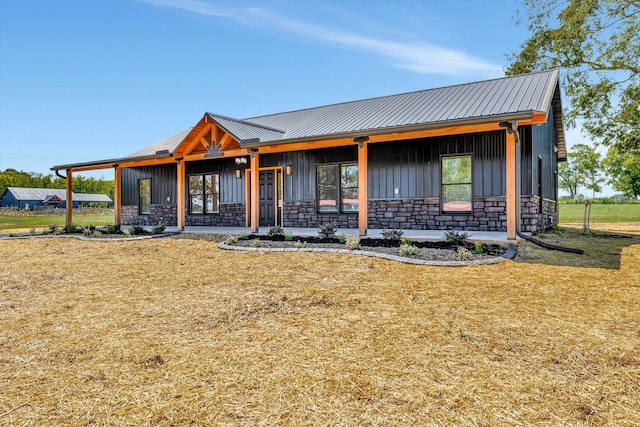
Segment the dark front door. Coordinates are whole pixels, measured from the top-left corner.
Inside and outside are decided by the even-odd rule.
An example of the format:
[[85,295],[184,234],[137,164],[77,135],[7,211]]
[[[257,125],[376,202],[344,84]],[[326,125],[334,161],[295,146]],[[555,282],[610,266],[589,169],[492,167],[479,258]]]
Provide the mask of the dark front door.
[[276,211],[275,182],[274,175],[275,171],[271,170],[267,171],[259,171],[259,226],[268,226],[272,227],[276,225],[276,220],[275,215]]

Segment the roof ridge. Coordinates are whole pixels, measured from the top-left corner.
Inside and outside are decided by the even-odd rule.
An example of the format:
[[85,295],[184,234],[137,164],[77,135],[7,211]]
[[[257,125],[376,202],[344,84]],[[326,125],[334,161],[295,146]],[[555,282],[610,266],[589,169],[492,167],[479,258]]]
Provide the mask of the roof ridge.
[[260,124],[251,122],[246,119],[238,119],[231,117],[215,113],[207,112],[206,114],[213,118],[218,117],[224,119],[229,120],[240,123],[265,129],[277,132],[284,134],[287,132],[281,129],[275,128]]
[[549,73],[559,70],[557,68],[551,68],[551,69],[535,71],[535,72],[516,74],[518,75],[505,76],[477,81],[455,84],[438,87],[405,92],[396,94],[378,96],[356,100],[340,102],[329,104],[303,108],[294,110],[262,115],[246,118],[241,120],[233,119],[239,121],[246,122],[250,124],[255,124],[249,121],[258,119],[305,111],[321,108],[352,104],[355,103],[382,99],[420,93],[435,91],[449,88],[469,86],[470,85],[476,85],[489,82],[509,79],[536,74]]

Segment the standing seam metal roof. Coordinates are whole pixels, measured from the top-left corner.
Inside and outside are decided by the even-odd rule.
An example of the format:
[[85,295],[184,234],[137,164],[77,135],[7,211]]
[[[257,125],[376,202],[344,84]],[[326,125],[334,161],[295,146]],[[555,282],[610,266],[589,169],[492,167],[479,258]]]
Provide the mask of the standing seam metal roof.
[[[242,143],[264,145],[281,141],[309,140],[327,138],[335,135],[361,133],[399,129],[417,126],[445,125],[449,123],[524,115],[536,112],[546,114],[553,102],[556,123],[556,127],[563,122],[557,116],[561,113],[559,96],[554,102],[554,95],[557,91],[559,70],[549,70],[470,83],[341,103],[248,118],[241,120],[207,112],[209,117]],[[154,156],[164,152],[173,153],[194,128],[190,128],[131,154],[127,158]],[[560,150],[564,153],[564,128],[556,130]]]
[[317,137],[336,134],[368,131],[446,122],[503,116],[534,112],[547,113],[558,78],[558,69],[534,73],[401,94],[355,101],[244,119],[243,122],[253,123],[284,130],[282,134],[268,136],[260,139],[261,143]]

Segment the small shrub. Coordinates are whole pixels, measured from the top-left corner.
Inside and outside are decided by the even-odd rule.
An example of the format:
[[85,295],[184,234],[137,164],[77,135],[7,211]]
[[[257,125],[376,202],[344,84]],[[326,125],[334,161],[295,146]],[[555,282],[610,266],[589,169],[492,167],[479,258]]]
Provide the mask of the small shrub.
[[29,232],[29,233],[31,236],[35,236],[36,234],[36,230],[35,228],[31,228]]
[[261,244],[261,243],[260,239],[256,239],[251,242],[250,246],[256,248],[260,246]]
[[92,236],[96,238],[100,238],[102,235],[102,233],[98,230],[97,229],[92,232]]
[[[119,230],[120,232],[120,228],[118,225],[112,224],[106,224],[105,226],[107,234],[116,234]],[[136,230],[134,230],[134,233],[131,233],[132,229],[142,229],[142,227],[138,226],[134,226],[129,229],[129,233],[133,235],[136,234]]]
[[345,234],[344,233],[340,233],[340,235],[338,237],[339,241],[341,244],[345,244],[346,242],[346,238],[347,238]]
[[469,237],[468,233],[464,231],[451,230],[446,232],[442,235],[446,242],[457,245],[461,245],[465,243]]
[[308,242],[304,241],[297,240],[294,244],[295,247],[298,248],[305,248]]
[[475,242],[474,245],[474,252],[477,254],[482,254],[483,252],[483,246],[481,242]]
[[70,224],[69,224],[65,227],[65,231],[68,233],[74,233],[76,229],[76,225],[72,223]]
[[275,236],[284,236],[284,231],[281,227],[277,226],[275,226],[270,229],[268,233],[268,236],[272,237]]
[[246,232],[242,232],[238,234],[237,240],[248,240],[248,234]]
[[418,249],[415,245],[402,243],[399,250],[400,255],[405,255],[403,256],[412,255],[416,255]]
[[[133,236],[134,235],[140,235],[145,234],[145,229],[141,226],[135,225],[131,227],[130,227],[128,231],[129,234]],[[119,231],[119,227],[118,226],[114,226],[110,224],[110,225],[107,226],[107,233],[111,234],[115,234]]]
[[224,243],[228,245],[232,245],[236,243],[237,243],[238,239],[237,237],[230,235],[228,236],[227,236],[224,242]]
[[460,246],[457,250],[457,256],[458,260],[463,261],[468,261],[473,259],[473,255],[472,254],[466,247]]
[[50,224],[48,228],[49,233],[51,233],[55,235],[59,235],[61,233],[60,226],[57,224]]
[[410,238],[406,237],[403,237],[400,239],[401,245],[412,245],[412,242]]
[[285,235],[285,241],[293,241],[293,234],[290,232],[286,232]]
[[318,228],[318,234],[323,238],[330,238],[335,236],[337,229],[337,227],[333,224],[325,224],[327,225],[323,225]]
[[346,242],[345,244],[348,250],[356,250],[360,249],[360,243],[361,245],[360,237],[356,236],[350,236],[346,238]]
[[155,234],[161,234],[165,231],[166,227],[166,226],[163,222],[159,222],[158,224],[152,227],[152,233]]
[[82,235],[86,237],[88,237],[94,232],[89,228],[91,227],[83,227],[82,231]]
[[389,240],[400,240],[404,232],[400,229],[388,229],[386,230],[385,230],[381,233],[384,239]]

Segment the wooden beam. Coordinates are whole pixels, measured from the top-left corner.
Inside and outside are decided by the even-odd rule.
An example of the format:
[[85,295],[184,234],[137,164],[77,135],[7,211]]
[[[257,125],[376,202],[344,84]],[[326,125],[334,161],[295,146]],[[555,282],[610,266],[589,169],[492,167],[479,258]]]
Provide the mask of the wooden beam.
[[527,120],[518,120],[518,125],[531,125],[542,124],[547,122],[547,114],[543,113],[534,113],[532,118]]
[[[239,149],[235,150],[228,150],[223,152],[223,156],[216,157],[216,159],[228,158],[241,157],[249,155],[247,149]],[[183,159],[188,161],[211,160],[204,157],[207,153],[201,153],[197,154],[192,154],[186,155]]]
[[117,226],[121,225],[121,177],[122,175],[120,166],[115,166],[114,177],[114,219]]
[[258,232],[259,226],[259,153],[255,151],[251,153],[250,162],[250,177],[251,181],[250,190],[250,203],[251,215],[250,222],[251,232],[254,233]]
[[163,158],[150,159],[134,161],[126,161],[119,164],[118,166],[128,168],[132,167],[147,166],[176,163],[176,160],[172,157],[161,157]]
[[177,198],[176,202],[177,206],[177,226],[179,231],[184,230],[185,224],[185,209],[186,205],[185,200],[185,172],[186,170],[185,165],[186,161],[182,160],[177,163]]
[[91,166],[73,167],[67,170],[74,172],[77,172],[88,171],[106,169],[111,168],[113,167],[113,163],[106,163],[104,164],[95,165]]
[[66,171],[66,227],[73,223],[72,215],[73,217],[73,202],[72,179],[72,172],[70,169]]
[[368,146],[366,141],[359,144],[358,153],[358,214],[359,234],[364,237],[367,233],[368,223],[367,217],[368,213],[368,207],[367,203],[368,199]]
[[516,239],[516,168],[516,147],[515,134],[506,131],[506,205],[507,227],[507,239]]

